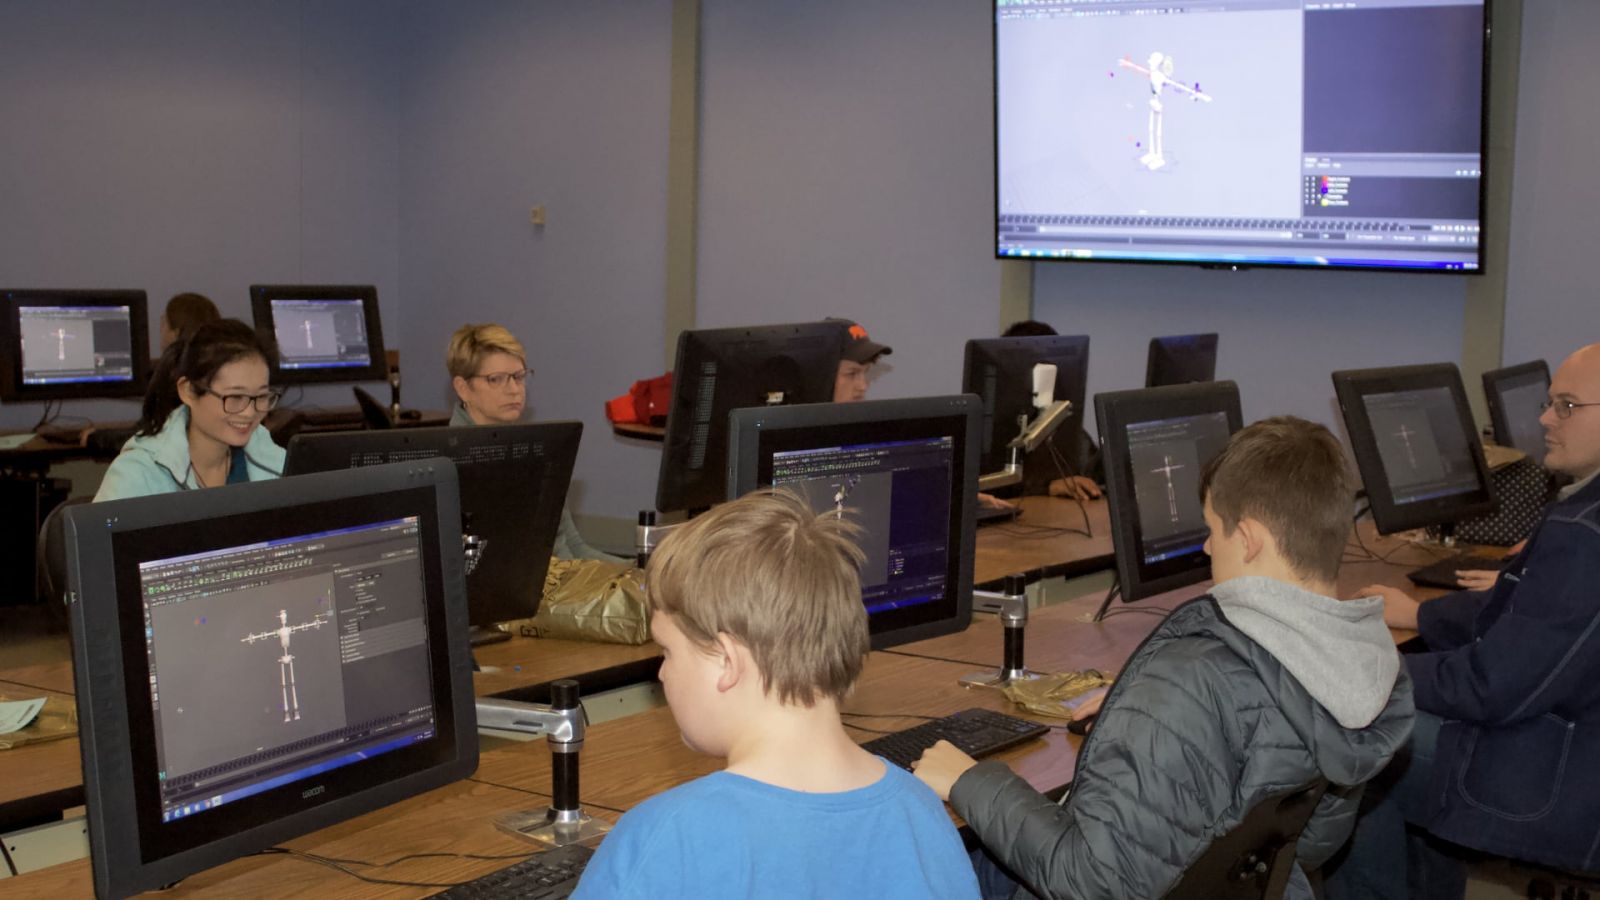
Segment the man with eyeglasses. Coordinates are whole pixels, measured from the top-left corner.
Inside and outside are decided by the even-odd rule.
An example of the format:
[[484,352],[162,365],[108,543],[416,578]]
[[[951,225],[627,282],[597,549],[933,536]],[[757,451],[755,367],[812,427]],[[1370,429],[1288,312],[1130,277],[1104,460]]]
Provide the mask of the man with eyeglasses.
[[1600,680],[1600,483],[1600,344],[1591,344],[1569,356],[1555,373],[1540,421],[1545,431],[1547,468],[1574,478],[1549,507],[1520,552],[1509,558],[1488,590],[1456,592],[1421,604],[1400,590],[1375,586],[1360,589],[1356,596],[1383,595],[1390,627],[1418,629],[1427,651],[1404,656],[1415,690],[1417,717],[1409,761],[1397,759],[1383,777],[1387,789],[1368,789],[1374,805],[1362,815],[1347,859],[1326,879],[1326,897],[1461,898],[1465,891],[1464,849],[1585,872],[1600,871]]

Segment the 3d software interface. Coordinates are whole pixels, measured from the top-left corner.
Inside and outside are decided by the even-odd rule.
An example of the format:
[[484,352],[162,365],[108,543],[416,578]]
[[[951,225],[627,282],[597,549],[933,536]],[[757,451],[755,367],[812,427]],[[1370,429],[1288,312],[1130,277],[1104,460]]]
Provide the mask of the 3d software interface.
[[1539,420],[1542,411],[1541,407],[1548,395],[1548,386],[1542,373],[1535,372],[1500,386],[1499,391],[1501,404],[1507,421],[1512,446],[1524,452],[1535,462],[1542,465],[1547,448],[1544,442],[1544,430]]
[[773,453],[773,484],[801,492],[815,510],[839,509],[864,528],[857,539],[866,557],[861,573],[863,600],[870,614],[938,601],[945,596],[949,561],[951,480],[954,476],[954,443],[948,436]]
[[25,305],[18,308],[22,350],[22,383],[29,385],[105,382],[128,382],[134,377],[129,306],[94,306],[74,307]]
[[1479,475],[1468,443],[1469,435],[1462,427],[1451,391],[1446,386],[1368,395],[1362,399],[1390,491],[1396,504],[1405,504],[1472,492],[1480,488]]
[[1226,444],[1230,436],[1228,418],[1224,411],[1130,424],[1126,429],[1131,470],[1137,509],[1140,557],[1143,564],[1148,565],[1201,551],[1208,535],[1199,490],[1201,470]]
[[363,304],[360,299],[273,299],[270,304],[281,369],[360,367],[371,364]]
[[435,713],[431,697],[419,520],[411,518],[143,563],[139,566],[163,821],[178,819],[434,736]]
[[997,7],[998,251],[1003,255],[1166,259],[1221,258],[1261,262],[1475,268],[1481,169],[1483,4],[1469,0],[1364,0],[1360,3],[1301,0],[1002,0]]

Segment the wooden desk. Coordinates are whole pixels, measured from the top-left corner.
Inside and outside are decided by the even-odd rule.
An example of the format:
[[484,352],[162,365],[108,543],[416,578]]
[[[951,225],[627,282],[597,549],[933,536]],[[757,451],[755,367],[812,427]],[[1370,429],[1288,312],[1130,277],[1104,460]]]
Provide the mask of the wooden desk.
[[[1065,498],[1033,496],[1015,500],[1022,508],[1023,516],[1011,522],[977,528],[974,582],[981,589],[998,587],[1006,575],[1042,569],[1045,577],[1073,577],[1115,566],[1108,503],[1103,499],[1085,501],[1081,510],[1076,502]],[[1086,511],[1092,537],[1082,535]]]
[[[498,831],[491,822],[499,814],[548,806],[547,798],[471,780],[456,783],[284,844],[292,849],[326,856],[380,862],[415,853],[437,853],[497,855],[528,854],[536,847]],[[279,855],[247,857],[191,876],[177,886],[161,893],[163,897],[279,897],[316,898],[423,897],[443,889],[374,885],[311,862]],[[356,869],[369,876],[394,880],[445,883],[466,881],[512,864],[513,859],[493,861],[438,857],[417,860],[384,869]],[[76,898],[93,896],[90,861],[78,860],[4,881],[5,891],[19,896]],[[615,814],[596,810],[602,818],[615,819]]]
[[664,441],[666,427],[641,423],[622,423],[612,422],[611,426],[614,434],[618,436],[643,440],[659,444]]
[[[0,816],[0,834],[25,826],[58,819],[67,810],[82,806],[84,802],[81,757],[78,738],[73,736],[0,751]],[[70,692],[40,690],[32,685],[0,680],[0,690],[11,697],[45,696],[74,701]]]
[[62,635],[62,658],[57,661],[24,666],[0,668],[0,681],[32,689],[71,695],[74,691],[73,669],[70,657],[71,650],[66,637]]
[[[626,684],[653,679],[660,663],[660,650],[653,642],[639,646],[516,637],[509,641],[480,648],[475,652],[481,664],[498,670],[474,674],[474,688],[476,695],[503,694],[530,702],[547,702],[549,682],[570,676],[579,680],[582,694],[591,695]],[[35,822],[55,819],[84,803],[80,745],[77,738],[67,738],[0,752],[0,833]],[[56,694],[73,701],[73,673],[70,659],[56,662],[0,670],[0,687],[20,695]]]
[[482,646],[474,651],[474,656],[487,671],[474,673],[474,691],[477,696],[497,696],[529,702],[548,702],[548,683],[563,677],[579,680],[581,697],[653,679],[661,662],[661,649],[651,641],[639,646],[630,645],[515,636],[510,641]]
[[[290,843],[297,849],[364,859],[387,859],[404,853],[428,851],[510,853],[522,848],[495,832],[487,821],[498,812],[544,806],[550,789],[550,753],[542,741],[484,753],[475,781],[454,785]],[[862,678],[845,707],[851,724],[882,730],[905,728],[915,723],[895,715],[942,715],[976,705],[1018,714],[997,691],[963,689],[955,679],[977,669],[997,667],[1001,656],[1001,625],[988,617],[963,632],[871,655]],[[660,708],[590,728],[583,751],[580,800],[591,813],[609,817],[667,789],[720,768],[722,762],[685,748],[669,709]],[[1118,605],[1100,624],[1087,621],[1102,597],[1093,593],[1031,614],[1026,659],[1038,671],[1097,668],[1112,674],[1171,608],[1207,590],[1203,584],[1131,604]],[[172,893],[188,891],[281,896],[418,896],[409,889],[375,887],[297,860],[251,857],[190,878]],[[1059,731],[998,755],[1035,787],[1049,794],[1073,779],[1078,738]],[[1403,547],[1401,542],[1367,536],[1367,547],[1392,556],[1389,563],[1370,560],[1345,565],[1339,582],[1344,596],[1369,583],[1404,584],[1405,571],[1436,556],[1425,549]],[[89,863],[82,860],[18,878],[7,886],[44,895],[88,896]],[[447,881],[473,877],[506,864],[424,859],[383,875],[396,878]],[[568,646],[542,654],[546,661],[611,658],[646,649],[597,645],[587,653]],[[534,649],[513,643],[479,651],[489,659],[528,658],[530,670],[540,668]],[[498,685],[501,673],[491,673],[477,686]],[[863,743],[878,735],[855,731]]]

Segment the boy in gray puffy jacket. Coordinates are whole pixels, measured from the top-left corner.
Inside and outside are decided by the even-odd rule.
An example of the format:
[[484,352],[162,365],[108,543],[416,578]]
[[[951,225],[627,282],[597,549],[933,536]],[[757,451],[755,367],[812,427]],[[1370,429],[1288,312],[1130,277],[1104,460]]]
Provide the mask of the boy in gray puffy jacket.
[[1105,699],[1098,723],[1081,747],[1073,789],[1063,805],[1050,802],[999,762],[976,763],[944,741],[927,751],[915,771],[960,813],[996,860],[1041,897],[1160,897],[1180,880],[1186,868],[1262,800],[1323,777],[1330,783],[1300,841],[1289,896],[1310,896],[1303,870],[1319,867],[1349,835],[1363,784],[1381,770],[1410,734],[1413,715],[1410,681],[1406,678],[1377,597],[1342,602],[1333,597],[1340,560],[1349,534],[1353,491],[1341,446],[1322,425],[1288,417],[1264,420],[1241,430],[1206,468],[1201,483],[1215,586],[1209,593],[1174,610],[1132,656]]

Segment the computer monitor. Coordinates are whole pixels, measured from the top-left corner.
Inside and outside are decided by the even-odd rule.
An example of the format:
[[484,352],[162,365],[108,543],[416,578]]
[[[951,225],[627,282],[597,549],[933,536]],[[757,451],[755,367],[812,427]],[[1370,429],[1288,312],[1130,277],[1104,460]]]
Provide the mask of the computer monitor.
[[662,512],[705,509],[726,498],[728,413],[737,408],[831,402],[839,363],[847,335],[846,324],[837,320],[811,323],[685,331],[680,334],[676,355],[672,402],[669,409],[658,478],[656,509]]
[[981,401],[972,394],[852,403],[735,410],[730,417],[728,492],[734,497],[762,487],[788,487],[804,495],[818,511],[839,507],[863,527],[860,542],[866,557],[860,580],[874,649],[960,631],[970,623],[975,535],[974,513]]
[[[1083,421],[1089,346],[1087,335],[998,338],[968,340],[965,350],[962,391],[980,396],[983,407],[979,471],[989,474],[1003,469],[1009,457],[1007,445],[1020,434],[1019,417],[1031,418],[1037,414],[1032,403],[1034,366],[1043,362],[1057,366],[1053,399],[1071,401],[1072,411],[1047,444],[1024,462],[1024,480],[1034,493],[1053,478],[1068,474],[1079,474],[1083,463],[1078,450]],[[1071,471],[1058,472],[1057,458]]]
[[1119,590],[1127,603],[1210,578],[1210,559],[1203,549],[1208,535],[1199,488],[1203,468],[1224,448],[1233,433],[1243,426],[1238,388],[1231,380],[1096,394],[1096,415],[1105,461],[1107,496],[1110,511]]
[[1482,377],[1484,391],[1490,414],[1495,443],[1520,450],[1542,466],[1546,451],[1543,427],[1539,422],[1543,404],[1548,398],[1550,376],[1547,364],[1542,359],[1532,362],[1485,372]]
[[143,396],[147,388],[150,368],[147,302],[144,290],[73,290],[7,289],[0,293],[0,400],[11,402]]
[[473,551],[466,580],[469,623],[480,628],[536,615],[582,432],[582,422],[551,422],[460,428],[445,427],[302,434],[290,439],[284,471],[286,476],[441,457],[453,460],[458,474],[461,517],[459,534],[471,537],[466,546]]
[[1146,388],[1213,381],[1215,376],[1218,335],[1214,333],[1151,338],[1147,359]]
[[477,767],[477,750],[454,468],[445,461],[428,461],[76,506],[65,519],[76,694],[95,894],[122,897],[170,884],[196,872],[465,777]]
[[251,285],[250,293],[255,326],[274,334],[279,356],[271,371],[272,383],[280,385],[385,380],[388,376],[376,290],[372,285]]
[[1460,520],[1493,512],[1499,506],[1458,371],[1453,363],[1339,371],[1331,376],[1374,521],[1381,534],[1428,526],[1450,527]]

